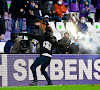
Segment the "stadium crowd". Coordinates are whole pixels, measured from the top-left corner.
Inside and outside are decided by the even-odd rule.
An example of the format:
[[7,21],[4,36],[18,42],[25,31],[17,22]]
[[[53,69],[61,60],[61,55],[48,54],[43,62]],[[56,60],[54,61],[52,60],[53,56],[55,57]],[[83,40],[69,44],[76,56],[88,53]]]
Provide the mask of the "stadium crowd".
[[[85,33],[88,31],[88,27],[86,23],[86,22],[90,22],[92,26],[94,23],[95,22],[99,22],[100,18],[100,0],[12,0],[11,4],[9,9],[8,10],[7,1],[5,0],[0,0],[0,38],[1,40],[4,39],[5,31],[6,33],[5,24],[5,19],[4,17],[8,15],[9,19],[10,17],[12,21],[11,27],[12,26],[11,36],[11,40],[8,40],[5,45],[4,50],[4,52],[8,54],[9,53],[39,53],[40,46],[39,41],[36,40],[31,38],[32,37],[28,37],[28,40],[24,40],[24,36],[21,37],[19,33],[30,33],[34,35],[42,35],[46,32],[49,32],[52,36],[54,32],[54,31],[50,25],[49,26],[49,22],[55,22],[53,23],[60,22],[74,22],[72,23],[76,25],[77,34],[78,32]],[[69,32],[64,32],[63,38],[57,41],[62,44],[63,44],[63,47],[53,47],[52,49],[52,53],[55,54],[77,54],[81,53],[80,48],[79,50],[78,38],[74,38],[74,42],[72,42],[71,33]],[[96,12],[92,14],[95,14],[94,18],[90,16],[91,12],[91,8],[89,7],[92,5],[96,11]],[[23,21],[24,17],[26,20],[26,32],[23,31]],[[20,31],[16,30],[15,25],[17,19],[19,22],[19,27]],[[73,6],[74,8],[76,7],[72,5],[77,5],[79,9],[78,11],[73,11]],[[56,40],[58,39],[54,36],[52,37]],[[79,13],[79,15],[76,14]]]

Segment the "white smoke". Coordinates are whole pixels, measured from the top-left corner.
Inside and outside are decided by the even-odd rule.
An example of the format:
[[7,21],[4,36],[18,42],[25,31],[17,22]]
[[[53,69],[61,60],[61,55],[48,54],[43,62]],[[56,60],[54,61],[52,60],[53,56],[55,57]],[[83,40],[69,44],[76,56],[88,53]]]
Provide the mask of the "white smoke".
[[72,37],[77,38],[78,38],[79,42],[78,41],[80,50],[81,52],[81,50],[84,51],[89,54],[97,54],[98,50],[100,47],[100,34],[98,31],[97,33],[95,27],[89,27],[88,32],[84,33],[80,33],[76,34],[77,33],[71,33]]

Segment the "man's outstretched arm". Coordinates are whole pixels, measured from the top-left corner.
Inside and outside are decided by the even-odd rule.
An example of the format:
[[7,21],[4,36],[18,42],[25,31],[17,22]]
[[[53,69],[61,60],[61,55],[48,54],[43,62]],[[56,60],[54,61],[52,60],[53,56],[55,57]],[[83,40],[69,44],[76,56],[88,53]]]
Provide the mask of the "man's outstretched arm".
[[28,33],[20,33],[17,35],[22,36],[27,36],[32,38],[38,40],[40,39],[40,35],[36,35]]

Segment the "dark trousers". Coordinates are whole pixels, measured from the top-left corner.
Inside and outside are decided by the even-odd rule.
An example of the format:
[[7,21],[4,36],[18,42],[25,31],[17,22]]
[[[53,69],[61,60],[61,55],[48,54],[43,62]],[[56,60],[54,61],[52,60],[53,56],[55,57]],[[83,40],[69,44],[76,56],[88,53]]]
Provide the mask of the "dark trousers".
[[5,34],[5,26],[4,15],[1,15],[0,22],[0,35],[3,34]]
[[41,57],[37,57],[34,63],[32,64],[31,69],[33,74],[34,80],[36,83],[37,81],[37,76],[36,69],[40,64],[41,66],[41,72],[45,77],[48,83],[52,83],[50,79],[50,78],[45,70],[48,65],[50,64],[51,58],[46,56],[39,56]]
[[[17,19],[12,17],[12,33],[16,33],[15,26],[16,21]],[[22,32],[22,28],[23,18],[19,18],[19,24],[20,32]]]
[[96,9],[96,14],[95,15],[96,19],[95,22],[98,22],[100,19],[100,9]]

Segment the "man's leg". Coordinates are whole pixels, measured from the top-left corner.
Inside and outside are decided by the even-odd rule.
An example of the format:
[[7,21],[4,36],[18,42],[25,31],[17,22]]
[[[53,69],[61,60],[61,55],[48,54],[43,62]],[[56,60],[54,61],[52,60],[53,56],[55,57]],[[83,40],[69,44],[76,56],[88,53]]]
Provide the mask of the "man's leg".
[[14,18],[12,18],[12,33],[15,33],[15,25],[16,19]]
[[0,34],[5,34],[5,30],[6,32],[5,28],[5,24],[4,15],[2,15],[0,21],[1,27]]
[[22,28],[23,20],[22,18],[19,18],[19,24],[20,32],[22,32]]
[[68,22],[69,18],[66,16],[65,16],[61,19],[63,20],[67,20]]
[[27,33],[30,33],[31,29],[31,26],[27,26]]
[[41,72],[45,77],[48,83],[48,85],[52,85],[52,80],[51,82],[50,78],[45,70],[48,65],[50,64],[51,58],[49,57],[47,57],[48,61],[42,64],[41,67]]
[[[37,57],[35,61],[30,68],[31,68],[33,75],[34,78],[34,82],[37,82],[37,77],[36,68],[40,65],[48,61],[47,60],[45,57],[46,56],[39,56],[41,57]],[[34,86],[34,85],[33,84],[33,86]]]
[[62,18],[58,16],[55,16],[55,21],[57,22],[61,22]]

